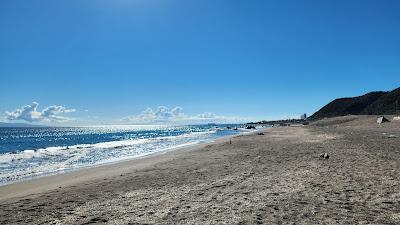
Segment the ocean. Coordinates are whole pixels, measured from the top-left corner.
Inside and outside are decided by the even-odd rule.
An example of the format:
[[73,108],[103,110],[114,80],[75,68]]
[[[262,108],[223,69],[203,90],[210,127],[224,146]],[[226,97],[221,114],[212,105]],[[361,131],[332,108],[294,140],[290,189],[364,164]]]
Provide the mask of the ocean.
[[88,167],[141,157],[159,152],[163,152],[185,146],[210,142],[220,137],[242,133],[250,131],[241,128],[234,130],[226,127],[242,127],[238,125],[204,125],[178,126],[149,125],[120,125],[114,126],[68,127],[45,127],[23,128],[0,128],[0,185],[11,183],[43,176],[65,172]]

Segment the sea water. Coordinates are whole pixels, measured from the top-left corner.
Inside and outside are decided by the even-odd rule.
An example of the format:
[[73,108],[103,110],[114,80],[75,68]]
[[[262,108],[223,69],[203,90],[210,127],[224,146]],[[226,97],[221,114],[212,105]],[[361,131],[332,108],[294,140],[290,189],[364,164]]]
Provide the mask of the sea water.
[[68,171],[140,157],[189,145],[210,142],[220,137],[237,134],[248,131],[240,128],[235,130],[226,127],[238,127],[238,125],[225,125],[217,127],[212,125],[173,126],[151,125],[119,125],[114,126],[68,127],[45,127],[23,128],[0,128],[0,185]]

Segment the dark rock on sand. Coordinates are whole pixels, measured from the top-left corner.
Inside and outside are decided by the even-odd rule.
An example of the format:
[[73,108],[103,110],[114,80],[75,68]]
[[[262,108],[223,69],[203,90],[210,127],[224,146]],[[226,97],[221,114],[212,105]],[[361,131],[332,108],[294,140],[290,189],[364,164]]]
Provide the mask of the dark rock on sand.
[[330,157],[328,153],[322,153],[320,156],[320,158],[329,159]]
[[389,121],[386,117],[382,116],[381,116],[377,118],[377,123],[380,124],[387,122],[389,122]]

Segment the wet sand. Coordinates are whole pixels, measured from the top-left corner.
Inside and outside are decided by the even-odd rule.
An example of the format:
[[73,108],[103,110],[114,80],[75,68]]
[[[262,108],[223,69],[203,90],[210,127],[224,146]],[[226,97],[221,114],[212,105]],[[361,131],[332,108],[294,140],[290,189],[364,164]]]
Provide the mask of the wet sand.
[[[400,122],[393,122],[380,125],[376,124],[376,117],[343,117],[316,122],[306,127],[279,127],[266,130],[264,135],[249,135],[232,138],[232,145],[227,139],[211,144],[178,150],[137,160],[93,168],[0,187],[0,224],[164,224],[400,224]],[[321,153],[329,152],[330,158],[326,160],[319,157]]]

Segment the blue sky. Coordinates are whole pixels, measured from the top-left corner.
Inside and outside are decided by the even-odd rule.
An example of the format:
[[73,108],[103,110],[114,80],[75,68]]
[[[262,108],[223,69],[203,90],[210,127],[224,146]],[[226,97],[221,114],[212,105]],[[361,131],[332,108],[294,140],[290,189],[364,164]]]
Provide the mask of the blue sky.
[[352,96],[375,90],[389,90],[400,87],[400,1],[326,1],[251,1],[163,0],[29,1],[0,1],[0,120],[13,119],[38,123],[91,124],[110,123],[148,123],[153,119],[159,122],[174,121],[197,121],[218,120],[233,121],[283,118],[304,113],[311,114],[336,97]]

